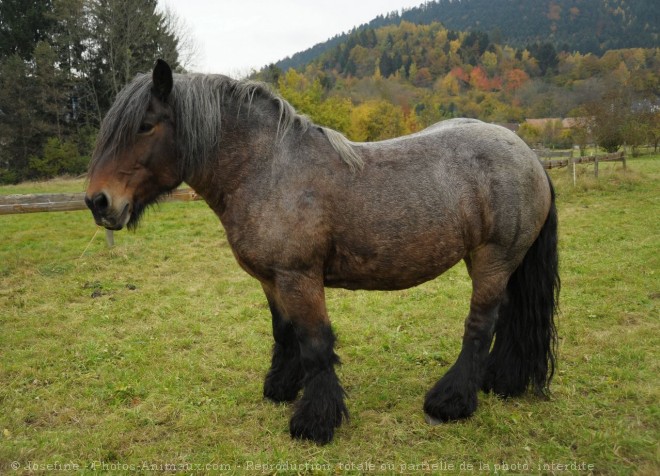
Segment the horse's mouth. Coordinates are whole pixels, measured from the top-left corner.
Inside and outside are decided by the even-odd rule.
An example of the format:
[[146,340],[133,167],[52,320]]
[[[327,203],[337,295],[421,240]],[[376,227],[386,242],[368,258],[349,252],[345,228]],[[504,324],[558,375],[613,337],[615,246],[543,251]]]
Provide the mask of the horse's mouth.
[[120,230],[126,226],[131,218],[131,207],[129,203],[127,203],[119,215],[112,214],[114,215],[95,217],[97,225],[102,226],[109,230],[117,231]]

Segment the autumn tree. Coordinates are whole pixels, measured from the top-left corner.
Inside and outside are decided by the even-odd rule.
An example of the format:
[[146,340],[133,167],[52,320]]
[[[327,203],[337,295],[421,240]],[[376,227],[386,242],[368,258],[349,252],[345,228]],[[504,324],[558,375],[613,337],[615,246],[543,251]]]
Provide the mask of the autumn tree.
[[279,77],[278,84],[279,93],[286,99],[300,112],[307,115],[316,123],[346,133],[350,130],[352,103],[349,99],[335,96],[326,97],[320,78],[315,78],[310,81],[306,76],[291,69]]
[[536,147],[541,141],[541,130],[529,123],[522,123],[516,133],[526,142],[528,146],[532,147]]
[[401,109],[386,101],[380,100],[372,100],[359,105],[354,108],[352,112],[349,136],[351,139],[362,142],[367,141],[373,141],[396,137],[402,135],[406,132],[404,115]]
[[625,96],[613,90],[606,93],[600,100],[588,102],[582,108],[586,117],[590,117],[590,126],[593,133],[596,144],[608,152],[616,152],[625,141],[623,133],[623,126],[627,120],[630,110],[630,104]]

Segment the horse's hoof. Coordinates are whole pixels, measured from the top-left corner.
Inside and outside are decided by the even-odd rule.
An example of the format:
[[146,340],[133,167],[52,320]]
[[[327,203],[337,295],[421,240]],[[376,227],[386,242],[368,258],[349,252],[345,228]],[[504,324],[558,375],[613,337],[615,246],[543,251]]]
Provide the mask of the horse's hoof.
[[271,402],[281,404],[285,404],[294,402],[297,398],[299,391],[297,388],[287,388],[279,387],[272,385],[264,385],[264,397]]
[[302,385],[302,378],[300,372],[292,366],[292,367],[276,372],[272,370],[267,374],[264,384],[264,397],[273,402],[278,403],[290,403],[296,400]]
[[431,416],[426,413],[424,413],[424,416],[426,423],[432,426],[434,426],[438,425],[442,423],[442,421],[435,418]]
[[446,422],[460,420],[468,418],[477,410],[477,396],[476,391],[471,390],[465,384],[462,388],[452,379],[452,375],[448,374],[440,380],[432,390],[427,395],[423,407],[425,414],[433,420],[440,422]]
[[292,438],[305,440],[309,440],[319,445],[324,445],[328,443],[333,439],[335,427],[334,425],[328,425],[322,422],[315,422],[305,421],[305,419],[295,414],[290,421],[290,434]]

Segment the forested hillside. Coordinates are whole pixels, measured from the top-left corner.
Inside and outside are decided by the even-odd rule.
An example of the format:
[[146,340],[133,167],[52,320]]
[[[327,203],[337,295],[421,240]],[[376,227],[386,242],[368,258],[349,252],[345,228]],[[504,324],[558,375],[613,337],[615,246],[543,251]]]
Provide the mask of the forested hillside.
[[[460,31],[480,31],[488,33],[496,42],[516,47],[523,47],[536,43],[551,43],[555,48],[575,52],[601,54],[611,49],[632,48],[653,48],[659,44],[660,2],[653,0],[437,0],[426,2],[415,8],[380,16],[357,29],[376,28],[391,25],[398,25],[402,20],[417,24],[441,23],[447,28]],[[278,67],[285,70],[291,67],[298,68],[314,60],[321,54],[347,39],[349,34],[343,34],[276,63]]]
[[[422,8],[378,18],[369,26],[333,40],[333,45],[298,68],[285,70],[273,64],[254,75],[270,83],[299,110],[317,122],[344,132],[349,138],[360,141],[377,140],[413,132],[441,119],[464,116],[502,123],[521,123],[530,118],[575,118],[568,129],[556,121],[545,121],[541,127],[523,123],[518,133],[531,144],[540,142],[548,146],[568,146],[593,142],[613,151],[621,145],[658,144],[660,133],[660,50],[657,45],[657,22],[652,22],[657,2],[602,0],[605,10],[590,9],[595,0],[518,1],[444,0],[425,4]],[[85,171],[100,122],[118,92],[136,73],[149,71],[158,57],[182,71],[185,35],[178,31],[176,18],[158,8],[158,0],[0,0],[0,183],[45,178],[65,173],[78,174]],[[508,23],[498,31],[469,29],[504,15],[512,5],[524,9],[536,4],[559,37],[568,23],[598,17],[598,11],[610,12],[620,23],[604,21],[602,28],[609,40],[599,42],[599,48],[626,45],[628,28],[637,28],[635,39],[655,38],[654,47],[612,49],[599,54],[578,52],[573,44],[547,40],[539,25],[539,42],[508,44],[503,31],[512,36],[518,30]],[[438,10],[470,22],[465,31],[420,17],[420,25],[402,19]],[[521,19],[519,36],[530,27]],[[575,37],[575,46],[587,34]],[[491,4],[503,7],[496,13]]]
[[593,142],[613,151],[622,144],[657,143],[659,131],[660,48],[633,48],[608,51],[602,55],[556,50],[551,43],[534,44],[527,48],[515,48],[497,43],[484,32],[459,32],[447,29],[440,24],[418,25],[403,21],[398,25],[355,31],[343,42],[322,54],[301,71],[290,69],[283,73],[274,64],[260,72],[260,77],[276,84],[280,92],[297,107],[319,122],[342,131],[355,140],[376,140],[416,131],[437,121],[453,117],[472,117],[499,123],[521,123],[530,118],[554,118],[577,117],[568,129],[555,121],[547,122],[540,128],[525,123],[519,132],[531,145],[540,142],[552,147],[566,147]]

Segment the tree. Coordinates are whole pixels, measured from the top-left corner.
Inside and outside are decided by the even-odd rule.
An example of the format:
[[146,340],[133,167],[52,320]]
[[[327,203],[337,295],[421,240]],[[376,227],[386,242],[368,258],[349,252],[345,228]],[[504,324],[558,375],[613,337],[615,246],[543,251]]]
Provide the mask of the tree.
[[556,72],[559,61],[555,48],[551,43],[544,43],[542,44],[538,44],[530,47],[530,51],[535,58],[537,59],[539,68],[542,76],[547,74]]
[[541,142],[541,131],[536,127],[529,123],[524,123],[520,125],[517,133],[530,147],[534,147]]
[[436,89],[445,94],[449,96],[457,96],[460,92],[460,86],[459,81],[455,75],[451,73],[446,74],[443,78],[436,83]]
[[591,133],[591,118],[584,116],[580,116],[576,118],[571,130],[573,144],[579,146],[581,155],[586,154],[586,147],[589,142],[590,144],[592,140]]
[[649,134],[649,140],[653,143],[654,147],[654,152],[657,153],[660,140],[660,110],[654,110],[648,114],[648,120],[649,128],[648,126]]
[[332,96],[328,98],[320,103],[312,118],[316,122],[321,125],[337,130],[345,134],[349,133],[351,125],[351,114],[353,109],[353,105],[350,99]]
[[[149,72],[156,58],[166,58],[175,68],[179,63],[179,53],[185,33],[176,19],[157,9],[157,0],[1,0],[0,9],[0,182],[12,182],[66,171],[75,172],[79,170],[79,157],[85,157],[90,151],[94,131],[118,91],[139,72]],[[73,162],[64,160],[61,151],[70,152],[76,149]]]
[[0,179],[6,183],[13,183],[27,178],[28,164],[29,157],[40,151],[40,144],[32,138],[39,133],[35,119],[36,113],[33,99],[35,95],[34,83],[31,79],[28,64],[16,53],[5,59],[0,65],[0,144]]
[[410,78],[415,86],[424,88],[429,87],[433,84],[433,78],[429,68],[423,67],[418,70],[413,78]]
[[274,85],[278,85],[279,79],[283,73],[281,69],[273,63],[271,63],[265,68],[260,71],[258,75],[259,79],[267,83]]
[[84,172],[87,167],[87,161],[81,157],[76,144],[69,141],[62,141],[55,136],[47,140],[43,152],[42,157],[32,156],[29,161],[31,169],[35,178],[50,178],[67,173],[72,174],[79,174]]
[[115,95],[139,72],[150,71],[156,59],[163,58],[174,68],[179,66],[177,50],[177,38],[174,33],[168,30],[164,14],[157,10],[157,0],[89,0],[90,4],[92,41],[95,47],[90,51],[95,68],[94,77],[97,82],[97,90],[105,93],[99,99],[102,107],[108,107]]
[[398,68],[394,66],[392,56],[387,51],[383,51],[379,61],[379,65],[380,73],[382,77],[387,78],[394,74]]
[[496,69],[498,64],[498,58],[496,53],[489,51],[483,53],[481,60],[481,63],[485,68],[488,74],[492,75],[496,73]]
[[54,135],[61,138],[65,135],[64,126],[68,94],[63,73],[56,65],[58,61],[56,52],[49,43],[41,41],[35,46],[34,55],[33,81],[36,95],[33,99],[37,110],[38,119],[41,123],[40,128],[43,132],[50,136]]
[[52,9],[52,0],[1,0],[0,5],[0,59],[15,55],[25,60],[29,60],[37,43],[46,39],[53,22],[51,15]]
[[349,64],[355,65],[350,74],[360,77],[366,77],[372,75],[374,71],[378,57],[376,52],[372,49],[366,48],[360,45],[356,45],[351,51],[349,57]]
[[516,68],[507,71],[505,77],[505,89],[510,92],[513,92],[519,89],[529,80],[529,76],[523,70]]
[[480,31],[470,31],[465,37],[462,42],[459,52],[465,63],[476,65],[481,57],[487,49],[490,44],[488,34]]
[[640,114],[630,114],[626,119],[621,128],[621,136],[625,145],[631,147],[632,155],[636,156],[638,147],[645,144],[649,137],[649,131],[648,124],[644,122]]
[[359,141],[373,141],[396,137],[402,135],[406,132],[404,116],[401,109],[386,101],[382,100],[372,100],[359,105],[354,108],[351,117],[351,124],[349,136],[354,140]]
[[624,128],[625,124],[630,121],[629,117],[631,113],[631,98],[626,92],[619,90],[609,90],[598,100],[589,102],[583,105],[582,109],[585,116],[590,118],[590,127],[597,145],[601,147],[610,153],[615,152],[625,143]]

